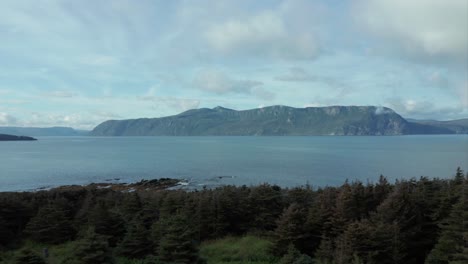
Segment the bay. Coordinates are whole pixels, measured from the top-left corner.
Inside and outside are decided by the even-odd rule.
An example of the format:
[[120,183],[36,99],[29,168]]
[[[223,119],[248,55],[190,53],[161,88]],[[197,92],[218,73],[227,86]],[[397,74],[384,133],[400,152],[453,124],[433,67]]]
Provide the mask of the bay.
[[391,180],[424,176],[444,178],[453,176],[457,167],[468,170],[468,135],[425,135],[423,136],[390,136],[386,137],[362,136],[274,137],[40,137],[34,142],[0,142],[0,191],[20,191],[74,184],[88,184],[94,182],[128,182],[165,177],[187,179],[191,188],[204,186],[212,187],[224,184],[249,185],[268,183],[288,187],[309,184],[313,186],[341,185],[346,179],[376,182],[381,173]]

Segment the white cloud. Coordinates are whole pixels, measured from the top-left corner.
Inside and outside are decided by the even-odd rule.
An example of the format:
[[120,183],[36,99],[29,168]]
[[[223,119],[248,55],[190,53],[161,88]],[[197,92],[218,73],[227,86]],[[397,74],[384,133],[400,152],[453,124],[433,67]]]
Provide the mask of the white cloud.
[[291,67],[289,71],[281,75],[275,77],[274,79],[278,81],[287,82],[295,82],[299,83],[308,82],[312,82],[316,83],[315,87],[320,86],[320,87],[315,89],[320,89],[324,88],[329,89],[328,96],[327,98],[316,97],[315,100],[319,100],[321,102],[312,102],[315,103],[321,103],[326,102],[333,103],[342,102],[342,100],[350,95],[355,92],[355,88],[352,83],[341,78],[336,77],[332,76],[318,75],[313,74],[300,67]]
[[329,106],[321,103],[308,103],[303,105],[304,108],[313,107],[320,107]]
[[429,110],[434,108],[434,104],[430,102],[426,101],[418,101],[411,99],[403,100],[405,99],[399,98],[392,98],[386,101],[393,106],[397,112],[400,112],[406,114],[410,114],[422,112]]
[[155,86],[153,86],[148,89],[146,93],[141,96],[137,96],[136,99],[139,101],[146,101],[152,103],[151,108],[157,111],[170,109],[178,112],[198,108],[200,104],[200,100],[196,99],[187,98],[183,98],[168,96],[162,96],[158,95],[158,88]]
[[[316,1],[304,0],[284,0],[266,3],[256,3],[244,0],[224,0],[214,2],[210,0],[183,1],[161,1],[162,5],[169,9],[167,13],[164,7],[157,8],[150,14],[129,14],[133,17],[141,18],[139,23],[129,28],[121,27],[128,30],[118,34],[116,44],[142,42],[130,53],[147,55],[140,58],[143,63],[152,60],[163,61],[164,66],[175,67],[186,66],[191,63],[210,62],[228,59],[309,59],[316,57],[320,50],[320,38],[317,14],[323,11],[317,7]],[[152,2],[139,3],[130,5],[139,6],[148,6],[148,11],[156,3]],[[135,39],[134,29],[145,29],[140,39]],[[126,62],[129,58],[128,50],[123,50],[124,54],[117,56]],[[105,39],[114,40],[103,33]],[[121,28],[118,23],[113,23],[117,28]],[[120,39],[121,35],[130,39]],[[111,48],[113,43],[108,43]],[[130,18],[126,17],[122,21]]]
[[165,100],[166,104],[170,105],[168,106],[175,109],[180,109],[181,111],[185,111],[191,109],[199,108],[200,102],[199,100],[189,99],[183,99],[177,98],[179,99],[172,98],[170,98]]
[[457,92],[459,96],[461,103],[462,107],[468,110],[468,80],[465,80],[464,83],[460,84],[458,90],[457,88]]
[[264,83],[259,81],[246,79],[245,80],[239,79],[234,79],[230,77],[222,71],[214,70],[203,70],[198,72],[193,81],[194,86],[199,89],[203,91],[220,95],[231,94],[240,94],[253,95],[257,97],[262,99],[269,100],[273,99],[275,95],[271,92],[266,90],[262,87]]
[[119,59],[117,57],[106,55],[91,55],[93,56],[88,56],[81,59],[81,63],[92,66],[110,66],[115,65],[119,63]]
[[442,88],[446,88],[449,87],[450,83],[448,78],[444,74],[439,71],[434,71],[427,77],[427,81],[432,85]]
[[46,112],[32,112],[27,114],[27,117],[16,123],[18,126],[29,127],[51,127],[56,126],[71,127],[77,129],[91,130],[97,125],[104,121],[111,119],[121,119],[122,117],[118,114],[112,112],[100,111],[86,111],[88,112],[72,113],[74,112],[62,114]]
[[317,78],[312,75],[304,70],[304,69],[298,67],[294,67],[289,69],[289,70],[290,71],[285,74],[276,77],[275,79],[280,81],[293,82],[304,82],[317,81]]
[[442,90],[446,94],[450,96],[453,100],[453,104],[459,104],[463,108],[468,109],[468,79],[460,80],[455,80],[451,79],[445,74],[439,71],[435,71],[428,75],[426,80],[429,85],[434,86]]
[[377,115],[390,114],[394,113],[394,111],[390,109],[380,106],[378,106],[375,111],[376,116]]
[[[154,102],[152,107],[154,111],[155,110],[160,111],[160,110],[167,111],[168,108],[173,110],[177,112],[186,111],[186,110],[199,108],[200,104],[200,100],[194,99],[185,98],[169,97],[164,97],[152,96],[151,98],[147,97],[143,99],[139,99],[141,100],[150,101]],[[171,113],[174,114],[174,112]]]
[[258,81],[252,80],[236,80],[231,78],[226,74],[220,71],[214,70],[201,70],[195,77],[193,82],[194,82],[195,87],[201,90],[213,93],[220,94],[237,93],[250,94],[253,87],[263,85],[263,83]]
[[138,100],[147,101],[152,101],[157,99],[159,97],[155,95],[157,94],[156,89],[157,91],[156,87],[150,87],[146,93],[144,95],[140,96],[137,97]]
[[60,126],[77,128],[84,129],[89,129],[94,126],[99,119],[97,116],[93,116],[86,114],[72,114],[74,113],[66,114],[47,113],[41,112],[33,112],[29,114],[28,118],[21,122],[21,125],[27,127],[45,127]]
[[94,115],[108,119],[121,119],[124,118],[120,115],[112,112],[102,111],[96,111],[92,113],[94,114]]
[[12,93],[12,91],[11,90],[1,89],[0,90],[0,95],[7,95]]
[[468,57],[468,1],[464,0],[450,0],[446,1],[436,0],[383,0],[379,1],[365,0],[359,0],[354,2],[353,13],[359,25],[368,32],[377,37],[383,39],[385,44],[391,47],[395,47],[406,56],[423,60],[439,59],[448,60],[460,60],[465,64]]
[[[275,8],[265,10],[252,14],[227,19],[220,23],[215,21],[211,22],[203,33],[208,45],[216,52],[225,55],[245,55],[249,57],[265,57],[285,59],[313,59],[319,54],[320,46],[316,31],[313,25],[315,11],[313,6],[302,1],[285,1]],[[308,12],[304,13],[305,8]],[[295,12],[300,10],[303,12]]]
[[455,104],[452,106],[445,107],[441,107],[436,105],[432,102],[424,100],[406,99],[399,97],[393,97],[387,99],[385,103],[386,106],[394,110],[399,114],[405,117],[428,119],[443,119],[458,118],[460,115],[467,114],[467,109],[465,109],[459,104]]
[[270,101],[276,98],[276,94],[272,92],[262,88],[263,87],[254,87],[252,90],[252,94],[256,96],[258,98],[263,100]]
[[102,89],[102,93],[103,97],[105,97],[109,98],[113,97],[113,89],[110,87],[106,87]]
[[11,105],[23,105],[31,103],[31,102],[27,100],[17,99],[0,99],[0,104]]
[[[34,127],[40,127],[63,126],[81,129],[92,129],[100,123],[110,119],[149,118],[166,116],[176,114],[189,109],[198,108],[201,102],[197,99],[172,97],[170,96],[153,96],[150,98],[141,98],[137,96],[120,95],[116,95],[111,97],[95,97],[77,96],[69,98],[66,101],[62,100],[53,100],[49,98],[48,105],[53,105],[55,109],[61,109],[61,111],[53,110],[45,108],[36,108],[28,111],[27,108],[15,108],[15,112],[17,119],[5,114],[0,114],[0,125],[10,125],[14,124],[19,126]],[[32,101],[35,102],[34,98],[44,100],[42,97],[32,97]],[[6,112],[10,112],[7,107]],[[149,89],[149,93],[153,89]]]
[[13,116],[9,114],[8,113],[0,112],[0,125],[9,126],[15,125],[17,123],[17,119]]
[[47,92],[43,94],[44,96],[48,97],[65,98],[69,98],[76,97],[78,94],[76,92],[65,90],[57,90],[55,91]]
[[255,46],[259,44],[266,44],[266,43],[276,39],[281,38],[285,35],[286,29],[282,19],[274,13],[270,11],[271,12],[265,12],[253,17],[246,21],[240,20],[232,20],[219,25],[213,25],[206,34],[209,42],[214,48],[224,52],[229,52],[238,48],[251,45]]

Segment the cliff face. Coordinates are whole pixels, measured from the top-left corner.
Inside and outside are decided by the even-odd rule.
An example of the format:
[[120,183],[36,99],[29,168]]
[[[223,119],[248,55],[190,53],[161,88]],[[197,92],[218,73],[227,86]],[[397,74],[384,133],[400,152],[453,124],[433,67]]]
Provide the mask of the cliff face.
[[97,126],[90,134],[94,136],[196,136],[219,135],[234,135],[238,136],[255,135],[385,135],[419,134],[453,133],[453,131],[424,124],[415,124],[407,121],[391,109],[371,106],[340,106],[297,108],[283,106],[273,106],[251,110],[237,111],[221,107],[210,109],[205,108],[190,110],[174,116],[149,119],[116,120],[107,121]]

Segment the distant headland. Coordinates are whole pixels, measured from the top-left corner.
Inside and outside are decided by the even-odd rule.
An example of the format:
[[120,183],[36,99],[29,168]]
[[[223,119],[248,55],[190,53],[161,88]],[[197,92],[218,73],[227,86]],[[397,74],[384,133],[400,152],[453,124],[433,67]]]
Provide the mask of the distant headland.
[[37,140],[36,138],[25,136],[19,136],[4,134],[0,134],[0,141],[33,141]]
[[0,134],[17,135],[23,135],[32,137],[49,136],[82,136],[86,135],[90,131],[81,130],[77,130],[70,127],[22,127],[4,126],[0,126]]

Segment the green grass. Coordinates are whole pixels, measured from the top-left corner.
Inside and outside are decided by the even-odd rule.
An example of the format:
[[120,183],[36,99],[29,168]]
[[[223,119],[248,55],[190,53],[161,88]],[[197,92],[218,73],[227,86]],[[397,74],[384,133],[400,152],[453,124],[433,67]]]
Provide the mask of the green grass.
[[217,240],[205,242],[201,245],[200,252],[201,257],[207,260],[208,264],[265,264],[276,263],[277,259],[269,253],[268,249],[269,249],[272,243],[268,240],[258,237],[249,235],[242,237],[228,237]]
[[[241,237],[226,237],[221,239],[204,242],[200,248],[200,253],[201,257],[207,260],[208,264],[264,264],[277,263],[277,259],[269,253],[269,249],[272,243],[268,240],[257,236],[248,235]],[[59,245],[49,246],[28,241],[24,243],[22,248],[28,248],[33,250],[40,256],[42,256],[42,251],[44,247],[48,247],[50,255],[47,261],[48,264],[61,264],[67,257],[71,255],[75,246],[75,242],[70,242]],[[0,258],[0,263],[11,263],[13,257],[19,250],[2,252]],[[142,260],[130,260],[123,258],[116,258],[116,264],[137,264],[146,263]]]
[[14,257],[20,250],[25,248],[30,249],[35,252],[39,256],[43,257],[43,249],[47,247],[49,250],[49,257],[45,263],[52,264],[58,264],[63,263],[63,260],[72,254],[74,247],[75,247],[74,242],[68,242],[63,244],[57,245],[47,245],[30,241],[26,241],[21,248],[14,251],[6,251],[1,253],[0,259],[0,263],[9,263],[13,262]]

